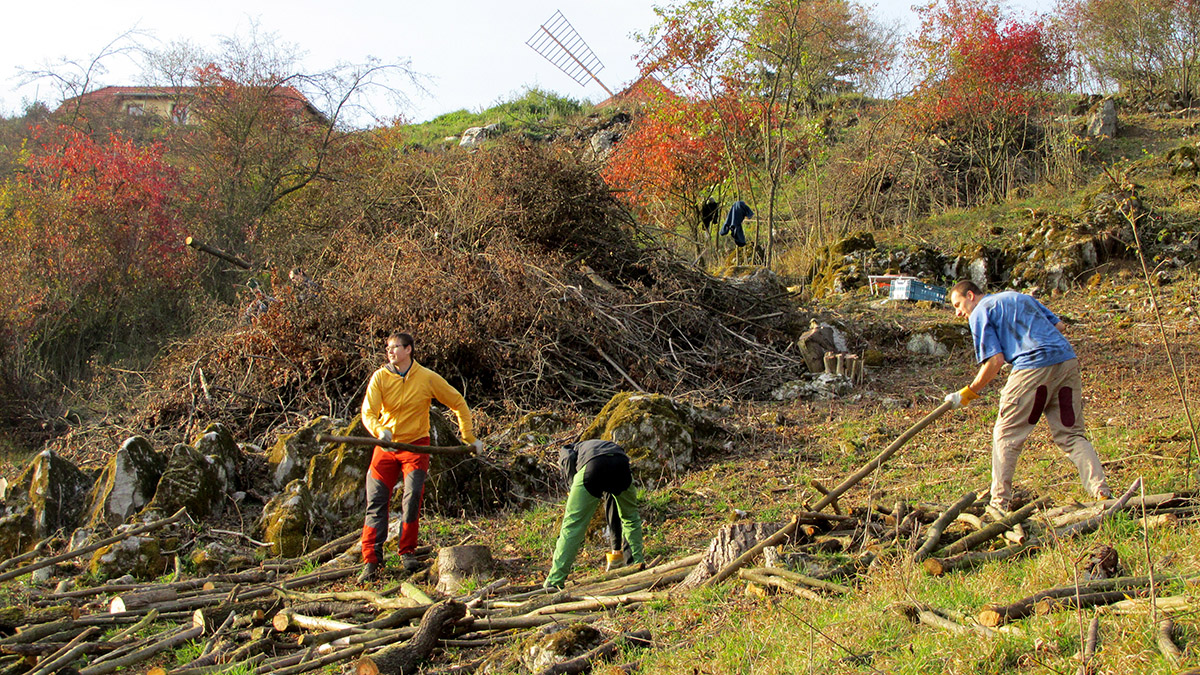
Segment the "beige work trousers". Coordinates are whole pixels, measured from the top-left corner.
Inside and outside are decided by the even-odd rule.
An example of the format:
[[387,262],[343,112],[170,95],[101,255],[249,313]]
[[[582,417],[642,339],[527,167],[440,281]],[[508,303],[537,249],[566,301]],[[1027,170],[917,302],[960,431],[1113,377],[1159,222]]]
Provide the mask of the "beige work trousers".
[[1044,416],[1050,428],[1053,440],[1076,466],[1084,489],[1094,498],[1107,497],[1111,494],[1106,482],[1103,468],[1093,446],[1086,438],[1083,418],[1080,371],[1077,358],[1042,368],[1013,370],[1001,394],[998,416],[993,431],[991,505],[1003,510],[1009,510],[1012,494],[1012,482],[1016,465],[1024,444],[1039,419]]

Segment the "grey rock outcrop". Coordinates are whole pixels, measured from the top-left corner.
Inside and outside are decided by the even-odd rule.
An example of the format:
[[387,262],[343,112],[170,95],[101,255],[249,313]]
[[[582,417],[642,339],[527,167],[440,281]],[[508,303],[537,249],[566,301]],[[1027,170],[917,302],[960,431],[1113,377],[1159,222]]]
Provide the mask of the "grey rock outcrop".
[[152,500],[167,464],[167,457],[153,449],[149,441],[138,435],[127,439],[113,455],[93,487],[89,501],[87,527],[91,529],[105,526],[109,528],[116,527],[141,510]]
[[1118,115],[1115,100],[1109,97],[1102,100],[1090,117],[1087,128],[1088,135],[1093,137],[1110,138],[1115,137],[1118,130]]
[[668,480],[690,466],[699,436],[719,433],[719,428],[702,410],[660,394],[621,392],[614,396],[582,434],[580,440],[599,438],[611,440],[621,445],[628,453],[635,476],[640,480],[651,483]]
[[37,542],[58,530],[70,531],[76,528],[82,519],[93,480],[70,462],[47,450],[38,454],[9,488],[0,515],[0,557],[7,558],[31,549]]

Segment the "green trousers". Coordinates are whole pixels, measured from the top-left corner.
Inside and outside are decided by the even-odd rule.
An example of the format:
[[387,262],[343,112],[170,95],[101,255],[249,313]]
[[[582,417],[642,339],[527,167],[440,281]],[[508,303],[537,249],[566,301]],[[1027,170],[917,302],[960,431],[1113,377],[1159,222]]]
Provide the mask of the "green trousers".
[[[553,556],[552,568],[543,586],[562,587],[582,545],[586,530],[601,500],[590,494],[584,486],[584,470],[575,473],[566,503],[564,516]],[[623,538],[630,546],[634,562],[644,562],[642,525],[635,495],[635,488],[631,485],[628,489],[614,496],[622,527]]]

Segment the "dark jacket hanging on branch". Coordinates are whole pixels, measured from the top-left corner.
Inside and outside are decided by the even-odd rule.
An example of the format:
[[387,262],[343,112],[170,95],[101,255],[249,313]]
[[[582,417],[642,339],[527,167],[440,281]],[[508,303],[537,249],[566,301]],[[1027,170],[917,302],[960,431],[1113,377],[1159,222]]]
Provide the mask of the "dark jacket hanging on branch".
[[709,196],[702,204],[699,211],[702,224],[707,228],[716,224],[719,218],[720,204]]
[[742,225],[745,218],[754,216],[753,212],[750,208],[744,201],[738,200],[732,205],[719,234],[721,235],[730,234],[738,247],[745,246],[747,242]]

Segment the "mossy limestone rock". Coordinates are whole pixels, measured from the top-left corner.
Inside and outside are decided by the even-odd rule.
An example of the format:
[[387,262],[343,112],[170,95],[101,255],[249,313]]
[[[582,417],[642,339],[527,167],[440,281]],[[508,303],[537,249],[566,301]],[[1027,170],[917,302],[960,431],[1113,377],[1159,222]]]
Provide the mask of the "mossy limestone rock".
[[946,356],[953,351],[973,349],[973,343],[969,328],[964,324],[947,322],[926,324],[914,330],[906,345],[910,352],[935,356]]
[[523,650],[521,661],[532,673],[540,673],[562,662],[578,657],[603,643],[605,638],[599,630],[587,624],[574,624],[563,629],[539,638]]
[[[337,444],[310,459],[305,481],[310,492],[316,495],[336,520],[353,517],[361,518],[365,508],[365,481],[374,447],[344,444]],[[336,434],[347,436],[372,436],[358,416],[350,425]]]
[[196,450],[202,455],[213,458],[215,466],[221,474],[221,478],[228,490],[236,490],[246,486],[240,485],[243,466],[245,462],[245,456],[230,432],[223,424],[214,423],[209,425],[193,444]]
[[687,404],[678,403],[666,395],[622,392],[612,398],[581,436],[580,440],[601,438],[614,441],[623,447],[629,455],[635,476],[644,481],[653,482],[665,481],[676,475],[690,465],[695,447],[695,435],[697,423],[702,421],[699,412]]
[[126,519],[143,509],[153,498],[160,480],[166,468],[167,460],[163,454],[155,451],[148,440],[138,435],[127,439],[112,456],[91,491],[88,510],[87,527],[93,529],[105,526],[112,528],[124,523]]
[[185,444],[177,444],[171,451],[166,467],[153,498],[142,512],[143,518],[156,518],[172,515],[180,508],[186,508],[193,519],[199,519],[220,512],[224,504],[224,497],[228,487],[225,472],[214,456],[201,454],[197,449]]
[[288,558],[297,557],[307,552],[312,545],[320,545],[321,540],[314,539],[312,535],[320,519],[313,497],[305,483],[298,479],[291,482],[264,507],[259,523],[265,541],[271,543],[272,554]]
[[93,479],[66,460],[47,450],[37,455],[7,491],[0,523],[0,556],[7,558],[31,549],[39,540],[58,530],[71,531],[78,527],[83,517],[88,492],[93,484]]
[[[527,507],[540,495],[544,495],[550,486],[552,468],[545,465],[539,460],[550,430],[566,423],[551,415],[540,416],[531,414],[510,428],[486,439],[488,445],[509,446],[506,450],[482,458],[474,456],[432,456],[424,501],[428,507],[445,513],[488,512],[504,506]],[[431,445],[452,446],[461,443],[456,434],[457,427],[435,409],[431,414]]]
[[165,573],[168,565],[168,559],[162,555],[158,538],[151,536],[134,536],[97,550],[93,555],[89,564],[89,571],[99,579],[107,579],[129,574],[140,580],[151,580]]
[[272,481],[277,489],[281,489],[292,481],[306,476],[311,458],[322,452],[325,448],[316,438],[318,434],[329,433],[335,423],[330,417],[322,416],[291,434],[281,434],[266,458],[271,471]]

